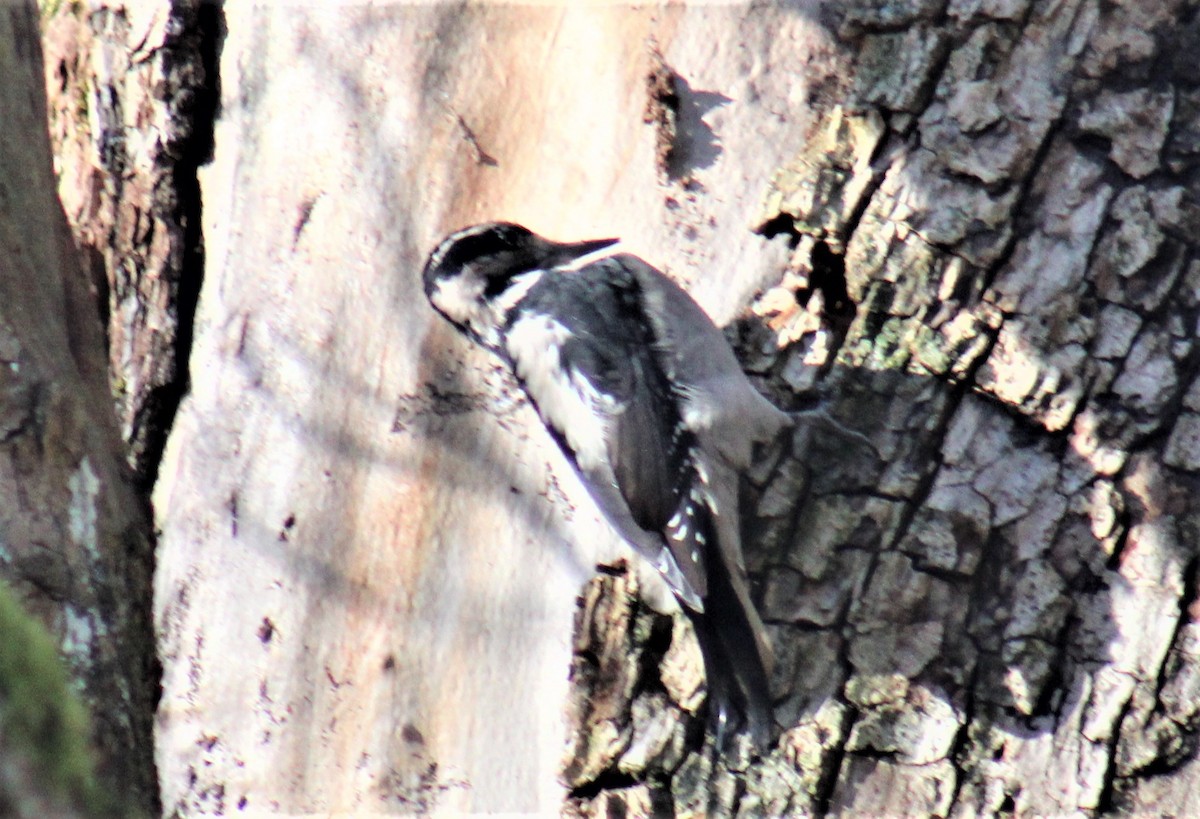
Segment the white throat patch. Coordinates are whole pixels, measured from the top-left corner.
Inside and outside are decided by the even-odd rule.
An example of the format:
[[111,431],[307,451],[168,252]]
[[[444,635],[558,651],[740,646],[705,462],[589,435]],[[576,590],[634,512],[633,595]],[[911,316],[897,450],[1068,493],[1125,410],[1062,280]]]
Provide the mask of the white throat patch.
[[480,278],[460,273],[459,275],[437,281],[436,286],[430,296],[430,300],[436,308],[453,321],[464,324],[468,323],[470,319],[481,307],[484,283]]

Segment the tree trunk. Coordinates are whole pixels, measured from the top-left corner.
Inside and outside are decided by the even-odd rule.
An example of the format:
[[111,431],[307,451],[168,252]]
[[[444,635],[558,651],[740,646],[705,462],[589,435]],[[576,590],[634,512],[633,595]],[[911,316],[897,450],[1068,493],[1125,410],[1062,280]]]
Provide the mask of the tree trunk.
[[106,326],[109,383],[129,461],[142,488],[152,487],[168,431],[187,384],[186,364],[192,342],[192,326],[203,270],[197,166],[209,157],[217,91],[216,48],[219,41],[219,5],[194,0],[181,0],[168,4],[150,0],[134,0],[128,3],[44,4],[42,21],[51,132],[59,178],[59,194],[90,275]]
[[[169,441],[155,496],[161,539],[157,597],[165,670],[159,737],[165,803],[184,813],[235,806],[286,811],[558,811],[567,791],[560,783],[575,607],[601,547],[615,553],[615,541],[515,386],[496,365],[434,319],[418,281],[424,257],[444,232],[482,218],[509,218],[561,239],[621,234],[634,249],[690,278],[707,307],[723,320],[786,259],[786,244],[747,232],[765,178],[803,143],[795,124],[767,115],[792,90],[789,78],[738,79],[740,56],[730,53],[690,90],[646,38],[684,37],[679,59],[705,65],[712,21],[681,10],[586,9],[408,6],[339,8],[335,15],[283,6],[226,8],[214,161],[201,170],[206,268],[192,357],[192,385]],[[739,122],[721,108],[755,90],[763,96]],[[746,48],[767,49],[778,27],[764,22]],[[547,37],[556,30],[579,47],[546,51]],[[800,37],[809,23],[776,13],[774,20]],[[701,115],[729,122],[719,145]],[[704,266],[738,275],[705,278]],[[747,157],[720,167],[722,155]],[[700,183],[699,170],[722,168]]]
[[[925,0],[921,2],[689,8],[394,6],[176,8],[162,20],[137,4],[88,17],[92,31],[122,23],[124,82],[112,84],[129,138],[145,131],[137,90],[184,30],[206,76],[176,85],[220,94],[211,164],[199,169],[204,275],[191,350],[191,389],[176,418],[154,492],[160,544],[156,610],[165,671],[157,744],[168,811],[501,811],[924,814],[1196,811],[1196,686],[1200,439],[1198,181],[1200,90],[1193,75],[1200,34],[1195,1]],[[484,219],[511,219],[558,240],[622,235],[628,248],[680,279],[737,342],[746,367],[779,404],[802,413],[794,437],[746,476],[743,519],[752,579],[775,645],[780,742],[760,760],[740,751],[715,760],[704,740],[699,664],[686,625],[663,610],[655,577],[628,563],[510,378],[432,317],[417,281],[424,256],[445,232]],[[110,197],[113,224],[156,225],[124,246],[120,226],[97,241],[111,295],[110,337],[187,356],[193,318],[129,323],[120,304],[142,304],[161,279],[186,314],[189,262],[200,258],[196,225],[151,196],[142,216],[121,216],[124,187]],[[175,106],[166,121],[197,138],[174,172],[169,151],[121,164],[134,201],[159,185],[183,190],[205,151],[212,105]],[[122,291],[123,260],[171,248]],[[93,162],[107,192],[114,166]],[[139,410],[125,402],[127,439]]]
[[[5,581],[0,693],[4,761],[0,799],[4,812],[19,815],[129,813],[156,814],[159,805],[151,736],[159,680],[151,622],[152,535],[146,499],[134,492],[113,418],[99,318],[54,187],[36,9],[33,3],[10,5],[0,21],[0,191],[0,461],[0,573]],[[88,763],[77,755],[70,732],[79,724],[36,629],[11,604],[10,595],[45,624],[91,714],[90,739],[104,789],[120,799],[111,805],[86,784]],[[18,743],[25,731],[51,769],[27,766]]]
[[774,623],[782,657],[775,681],[784,733],[778,753],[747,770],[745,794],[729,789],[728,808],[851,813],[1056,815],[1117,809],[1153,814],[1193,811],[1195,799],[1197,520],[1197,328],[1200,270],[1195,251],[1200,111],[1190,68],[1175,57],[1196,47],[1195,5],[1059,3],[957,4],[842,11],[836,27],[846,60],[839,85],[800,158],[777,176],[764,215],[764,231],[794,236],[793,283],[765,295],[755,309],[769,327],[744,326],[749,361],[828,410],[835,424],[801,425],[791,455],[757,501],[755,558],[766,620]]
[[[1199,268],[1196,251],[1200,102],[1186,57],[1197,46],[1196,4],[952,3],[889,16],[889,10],[845,12],[837,30],[853,62],[845,102],[830,109],[798,163],[779,176],[766,215],[772,230],[794,231],[811,284],[843,273],[854,316],[842,340],[833,325],[809,337],[831,350],[812,388],[845,424],[871,438],[875,452],[825,438],[797,451],[810,477],[791,525],[768,521],[760,555],[766,618],[781,624],[780,644],[806,647],[778,684],[798,718],[799,754],[824,754],[826,774],[805,807],[853,812],[1058,814],[1119,808],[1141,814],[1195,811],[1196,614],[1199,439],[1195,434]],[[777,333],[801,326],[781,313],[772,320]],[[831,709],[838,716],[824,737],[813,730]]]

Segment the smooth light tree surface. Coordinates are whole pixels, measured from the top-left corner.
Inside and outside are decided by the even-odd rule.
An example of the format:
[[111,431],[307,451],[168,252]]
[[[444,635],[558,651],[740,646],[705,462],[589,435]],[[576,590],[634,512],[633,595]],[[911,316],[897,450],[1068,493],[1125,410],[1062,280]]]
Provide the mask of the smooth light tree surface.
[[[310,9],[229,5],[221,51],[221,104],[212,163],[201,170],[206,267],[191,365],[192,386],[171,436],[155,495],[161,538],[157,589],[165,675],[158,738],[166,805],[201,812],[222,804],[294,811],[351,810],[557,810],[566,793],[559,782],[575,607],[600,545],[612,550],[613,538],[499,363],[472,349],[430,311],[418,281],[424,258],[444,233],[481,219],[510,219],[562,240],[619,235],[630,249],[679,274],[723,321],[785,260],[786,245],[751,233],[764,179],[802,144],[803,129],[781,115],[803,88],[770,67],[803,63],[811,22],[793,11],[404,5]],[[689,143],[667,161],[673,125],[659,121],[654,78],[673,69],[688,78],[677,116],[690,121]],[[710,35],[750,13],[745,39],[715,49]]]

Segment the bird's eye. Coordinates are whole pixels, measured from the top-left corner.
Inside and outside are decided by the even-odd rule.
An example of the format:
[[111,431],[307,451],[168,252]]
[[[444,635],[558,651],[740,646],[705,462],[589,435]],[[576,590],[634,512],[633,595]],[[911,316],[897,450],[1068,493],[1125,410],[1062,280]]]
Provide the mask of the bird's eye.
[[486,299],[491,299],[497,297],[506,290],[511,282],[512,277],[508,275],[494,275],[488,277],[484,291],[484,295]]

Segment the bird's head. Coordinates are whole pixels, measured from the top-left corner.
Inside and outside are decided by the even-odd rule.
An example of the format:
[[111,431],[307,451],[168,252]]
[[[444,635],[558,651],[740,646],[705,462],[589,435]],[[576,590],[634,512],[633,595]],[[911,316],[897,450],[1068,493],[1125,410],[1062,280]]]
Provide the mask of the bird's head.
[[446,237],[431,254],[424,268],[423,281],[426,294],[434,308],[459,329],[490,348],[497,345],[499,328],[506,316],[542,272],[568,264],[584,256],[614,244],[617,238],[568,243],[559,243],[545,239],[515,223],[491,222],[465,228]]

